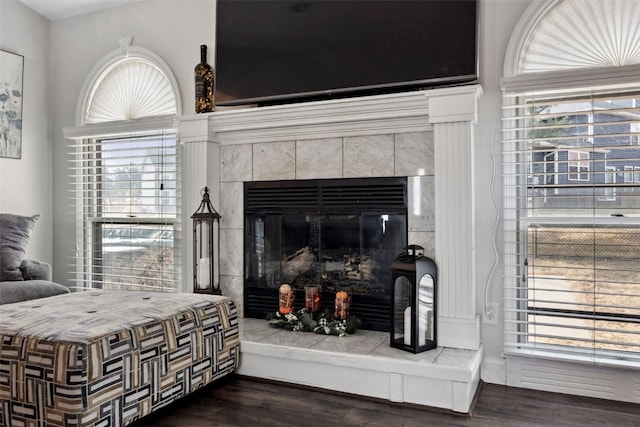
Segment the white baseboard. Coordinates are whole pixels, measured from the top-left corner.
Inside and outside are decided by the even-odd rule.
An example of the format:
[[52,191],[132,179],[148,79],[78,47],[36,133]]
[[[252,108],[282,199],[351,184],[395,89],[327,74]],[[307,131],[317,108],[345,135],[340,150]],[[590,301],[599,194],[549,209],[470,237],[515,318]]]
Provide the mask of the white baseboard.
[[505,358],[506,374],[506,385],[539,390],[636,403],[640,403],[640,371],[632,369],[592,365],[509,355]]
[[502,385],[506,385],[506,366],[505,359],[501,357],[485,357],[482,362],[481,367],[481,378],[483,382]]

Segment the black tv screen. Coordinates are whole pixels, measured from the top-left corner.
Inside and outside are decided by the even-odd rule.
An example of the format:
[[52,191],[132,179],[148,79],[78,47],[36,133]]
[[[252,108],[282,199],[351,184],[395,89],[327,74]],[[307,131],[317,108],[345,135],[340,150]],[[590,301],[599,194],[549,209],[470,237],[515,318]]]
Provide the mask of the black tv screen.
[[392,0],[357,1],[305,0],[270,1],[217,0],[216,52],[215,66],[216,76],[216,105],[266,104],[416,89],[448,84],[474,82],[477,78],[476,0]]

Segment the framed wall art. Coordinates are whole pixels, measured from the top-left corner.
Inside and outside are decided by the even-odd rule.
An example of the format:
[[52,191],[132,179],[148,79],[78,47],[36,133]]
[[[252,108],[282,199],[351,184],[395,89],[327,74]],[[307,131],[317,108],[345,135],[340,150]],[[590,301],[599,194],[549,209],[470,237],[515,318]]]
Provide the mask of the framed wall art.
[[0,157],[20,159],[22,150],[22,115],[23,93],[23,71],[24,57],[7,51],[0,50]]

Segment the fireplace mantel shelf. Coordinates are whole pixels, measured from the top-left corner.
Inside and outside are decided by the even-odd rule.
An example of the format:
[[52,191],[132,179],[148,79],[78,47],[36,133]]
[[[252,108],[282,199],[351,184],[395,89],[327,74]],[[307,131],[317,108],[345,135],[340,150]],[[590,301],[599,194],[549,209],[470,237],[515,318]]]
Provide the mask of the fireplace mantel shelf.
[[[435,120],[458,121],[475,121],[475,98],[482,92],[478,85],[470,85],[451,88],[417,91],[366,97],[252,108],[220,110],[212,113],[181,118],[181,142],[202,141],[202,133],[213,135],[215,140],[221,144],[239,144],[329,138],[334,137],[355,136],[411,132],[430,130]],[[472,99],[471,104],[467,101],[459,102],[464,98]],[[193,122],[200,122],[195,127]],[[461,107],[469,104],[468,108]]]

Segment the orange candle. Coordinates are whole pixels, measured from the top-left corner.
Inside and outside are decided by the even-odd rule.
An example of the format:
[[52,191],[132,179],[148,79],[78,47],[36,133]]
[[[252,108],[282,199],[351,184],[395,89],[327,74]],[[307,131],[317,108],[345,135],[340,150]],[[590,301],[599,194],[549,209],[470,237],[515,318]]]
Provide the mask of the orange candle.
[[295,294],[293,290],[290,285],[286,284],[282,284],[279,289],[279,312],[282,314],[288,314],[292,312],[295,299]]
[[321,301],[320,286],[305,286],[305,310],[308,312],[316,312],[320,307]]
[[334,318],[341,320],[345,320],[349,317],[350,299],[346,291],[340,291],[336,293]]

